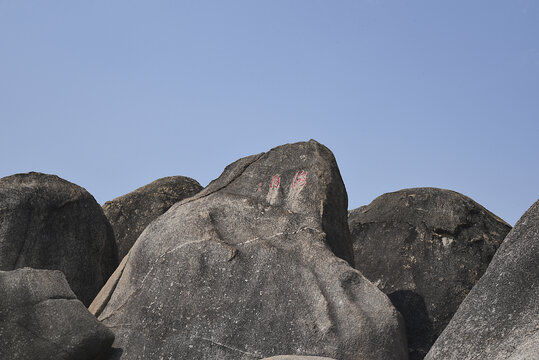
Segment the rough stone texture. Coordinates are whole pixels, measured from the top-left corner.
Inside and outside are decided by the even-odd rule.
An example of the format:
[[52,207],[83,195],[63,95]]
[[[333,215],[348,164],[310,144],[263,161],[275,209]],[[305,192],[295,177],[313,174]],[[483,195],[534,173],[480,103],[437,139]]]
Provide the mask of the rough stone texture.
[[312,141],[285,145],[261,154],[243,158],[228,166],[220,177],[195,196],[176,204],[146,228],[131,250],[123,272],[108,303],[98,319],[115,330],[115,350],[108,359],[259,359],[280,354],[319,355],[344,360],[407,359],[406,342],[401,318],[387,297],[348,264],[352,261],[352,250],[347,224],[347,197],[335,159],[327,148]]
[[280,356],[276,356],[268,358],[262,359],[265,360],[335,360],[330,358],[325,357],[309,356],[304,356],[286,355],[282,355]]
[[95,317],[99,316],[110,299],[110,297],[114,291],[121,276],[125,267],[127,260],[129,257],[129,252],[122,260],[119,265],[110,277],[106,283],[94,299],[88,308],[88,309]]
[[181,176],[172,176],[159,179],[134,191],[107,202],[103,206],[104,212],[113,227],[115,237],[119,253],[119,258],[123,258],[127,253],[144,229],[155,219],[164,213],[175,203],[179,201],[192,196],[202,190],[202,186],[196,181],[190,178]]
[[387,294],[395,306],[404,315],[411,360],[423,359],[430,347],[449,321],[467,294],[485,271],[493,255],[510,229],[509,225],[469,198],[453,191],[431,188],[415,188],[385,194],[377,198],[370,204],[349,212],[349,224],[354,246],[354,254],[358,270]]
[[115,339],[113,333],[92,316],[71,290],[64,276],[60,271],[42,270],[26,268],[9,271],[0,271],[0,359],[23,360],[96,360],[104,356]]
[[56,270],[60,270],[64,273],[71,288],[85,305],[89,305],[118,264],[117,250],[112,229],[101,208],[95,200],[85,189],[53,175],[32,172],[24,174],[17,174],[0,179],[0,269],[5,271],[25,267]]
[[451,321],[427,355],[426,360],[534,360],[539,358],[539,200],[520,219],[501,245],[485,273],[463,302]]

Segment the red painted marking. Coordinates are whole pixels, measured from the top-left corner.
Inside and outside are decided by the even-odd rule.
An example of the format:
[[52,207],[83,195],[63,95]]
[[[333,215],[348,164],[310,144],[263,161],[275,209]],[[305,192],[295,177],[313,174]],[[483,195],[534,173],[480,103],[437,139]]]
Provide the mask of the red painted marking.
[[277,174],[273,176],[272,179],[270,186],[270,189],[278,189],[280,185],[280,178],[278,174]]
[[262,192],[262,183],[258,183],[257,192]]
[[306,180],[307,172],[304,171],[304,170],[300,170],[302,171],[298,171],[295,175],[292,184],[292,189],[295,188],[296,184],[298,186],[303,186],[306,184]]

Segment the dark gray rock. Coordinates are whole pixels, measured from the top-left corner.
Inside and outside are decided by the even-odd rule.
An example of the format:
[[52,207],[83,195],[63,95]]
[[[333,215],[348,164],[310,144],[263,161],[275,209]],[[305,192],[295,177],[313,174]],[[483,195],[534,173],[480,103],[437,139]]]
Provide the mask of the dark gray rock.
[[88,306],[112,273],[118,264],[117,251],[112,230],[100,206],[85,189],[53,175],[32,172],[0,178],[0,270],[6,271],[24,267],[29,267],[43,269],[60,270],[64,273],[72,289],[81,301]]
[[107,352],[114,340],[114,334],[92,316],[71,290],[64,276],[60,271],[42,270],[23,268],[12,271],[0,271],[0,358],[15,360],[96,360],[103,357]]
[[387,297],[349,265],[353,255],[347,224],[347,197],[335,159],[329,150],[315,141],[280,146],[266,153],[243,158],[228,166],[220,177],[195,196],[178,203],[149,225],[132,247],[117,285],[98,319],[115,330],[117,353],[109,359],[257,359],[280,354],[317,354],[342,360],[407,359],[406,342],[401,318]]
[[349,225],[352,236],[357,269],[389,296],[392,302],[405,318],[411,360],[423,359],[430,347],[449,321],[467,294],[485,271],[492,257],[511,227],[499,218],[469,198],[453,191],[431,188],[415,188],[385,194],[377,198],[370,204],[349,212]]
[[268,358],[262,359],[265,360],[335,360],[330,358],[325,357],[309,356],[305,356],[287,355],[283,355],[279,356],[276,356]]
[[485,273],[463,302],[451,321],[427,355],[426,360],[534,360],[539,358],[539,201],[537,201],[522,217],[508,235],[498,250]]
[[104,212],[111,224],[113,228],[120,259],[124,257],[142,232],[153,220],[164,213],[175,203],[179,201],[192,196],[202,190],[202,186],[196,181],[190,178],[181,176],[172,176],[159,179],[134,191],[107,202],[103,206]]

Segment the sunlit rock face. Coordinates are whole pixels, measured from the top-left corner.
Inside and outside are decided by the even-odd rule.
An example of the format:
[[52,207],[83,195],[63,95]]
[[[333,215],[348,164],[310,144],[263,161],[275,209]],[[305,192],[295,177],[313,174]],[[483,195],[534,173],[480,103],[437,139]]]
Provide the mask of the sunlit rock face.
[[387,297],[353,268],[353,254],[347,223],[347,196],[335,159],[329,150],[313,140],[281,146],[264,153],[241,159],[228,166],[220,177],[195,196],[174,205],[143,232],[131,250],[115,286],[110,286],[110,298],[98,318],[115,332],[116,339],[109,359],[260,359],[281,354],[314,355],[344,360],[407,359],[407,349],[402,319]]

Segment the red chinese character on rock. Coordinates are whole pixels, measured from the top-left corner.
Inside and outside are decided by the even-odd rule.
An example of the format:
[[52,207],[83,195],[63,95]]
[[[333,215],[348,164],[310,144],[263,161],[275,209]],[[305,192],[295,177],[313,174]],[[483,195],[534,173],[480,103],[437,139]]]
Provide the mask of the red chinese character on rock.
[[295,175],[292,184],[292,189],[296,187],[294,186],[303,186],[306,184],[306,180],[307,172],[303,171],[305,170],[300,170],[302,171],[298,171]]
[[280,176],[277,174],[272,177],[272,178],[270,186],[270,189],[278,189],[280,185]]

